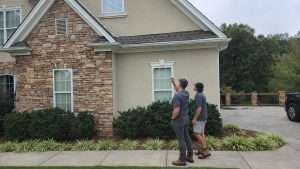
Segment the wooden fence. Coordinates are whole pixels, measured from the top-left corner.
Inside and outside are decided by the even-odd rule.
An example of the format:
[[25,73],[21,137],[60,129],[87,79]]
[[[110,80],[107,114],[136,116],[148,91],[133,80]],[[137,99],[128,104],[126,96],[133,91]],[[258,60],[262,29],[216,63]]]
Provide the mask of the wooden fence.
[[276,93],[259,93],[255,92],[249,93],[222,93],[221,96],[221,105],[224,106],[283,106],[285,103],[286,97],[286,93],[281,91],[280,91]]

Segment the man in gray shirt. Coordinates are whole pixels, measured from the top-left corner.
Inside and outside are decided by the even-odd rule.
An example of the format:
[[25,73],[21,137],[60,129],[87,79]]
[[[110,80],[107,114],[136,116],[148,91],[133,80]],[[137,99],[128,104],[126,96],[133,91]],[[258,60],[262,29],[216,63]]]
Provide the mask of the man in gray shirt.
[[197,141],[198,154],[197,152],[197,154],[199,159],[204,159],[210,156],[212,156],[211,155],[208,150],[207,143],[206,145],[205,130],[206,124],[208,117],[208,111],[206,97],[203,92],[204,88],[204,85],[201,83],[196,83],[194,87],[194,91],[196,92],[195,97],[196,107],[196,111],[192,121],[193,125],[193,129],[194,135]]
[[176,93],[172,100],[173,112],[172,111],[171,124],[173,129],[175,133],[179,143],[180,155],[179,160],[173,162],[172,164],[178,166],[185,166],[187,161],[188,162],[194,162],[193,158],[193,154],[192,143],[189,133],[189,95],[188,91],[185,90],[188,85],[188,81],[185,79],[180,79],[179,81],[179,85],[176,85],[174,78],[172,78],[172,85],[173,83],[175,90],[176,88]]

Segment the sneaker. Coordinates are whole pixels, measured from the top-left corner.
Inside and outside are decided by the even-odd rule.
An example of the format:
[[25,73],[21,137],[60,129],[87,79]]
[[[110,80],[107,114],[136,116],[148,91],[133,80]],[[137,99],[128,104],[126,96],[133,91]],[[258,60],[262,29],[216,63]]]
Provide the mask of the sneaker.
[[198,159],[206,159],[211,156],[211,153],[207,152],[208,153],[201,153],[198,155]]
[[186,160],[186,161],[190,163],[194,163],[194,160],[192,156],[191,157],[187,157]]
[[178,160],[177,161],[173,161],[172,164],[172,165],[177,166],[186,166],[187,165],[186,162],[185,162]]

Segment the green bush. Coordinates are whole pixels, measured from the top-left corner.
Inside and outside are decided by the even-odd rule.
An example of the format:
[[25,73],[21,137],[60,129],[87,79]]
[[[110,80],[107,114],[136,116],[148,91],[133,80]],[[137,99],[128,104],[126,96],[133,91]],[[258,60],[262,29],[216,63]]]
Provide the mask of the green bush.
[[41,110],[35,111],[28,113],[13,113],[6,116],[5,120],[4,129],[5,137],[10,140],[18,140],[16,141],[41,139],[44,140],[53,139],[57,141],[70,141],[80,139],[91,139],[94,134],[94,124],[92,116],[88,113],[80,113],[77,117],[72,113],[68,112],[58,109],[49,109],[45,110]]
[[[129,111],[120,112],[120,116],[114,119],[114,133],[118,136],[122,138],[128,138],[132,139],[141,138],[149,138],[172,139],[176,137],[170,125],[170,119],[172,107],[168,102],[156,102],[145,108],[141,107],[134,109],[127,110]],[[208,126],[207,131],[208,134],[214,136],[222,136],[222,120],[219,112],[216,106],[212,105],[208,105],[209,116],[207,126]],[[195,109],[195,103],[191,101],[190,108],[190,114],[192,115]]]
[[30,138],[30,135],[28,130],[30,123],[31,119],[30,114],[26,113],[11,113],[7,115],[6,115],[4,119],[4,137],[10,140],[24,140]]
[[276,135],[268,133],[261,133],[257,135],[254,141],[254,143],[256,146],[256,148],[258,151],[273,150],[284,145],[285,143],[285,141],[280,137]]
[[234,136],[230,137],[226,137],[223,141],[223,149],[229,151],[254,151],[256,150],[256,146],[254,142],[254,138],[250,138],[238,136]]
[[118,149],[121,150],[136,150],[138,146],[138,142],[136,141],[134,141],[126,139],[127,140],[124,140],[119,144]]
[[240,127],[237,125],[231,124],[227,124],[226,126],[225,124],[223,128],[224,132],[224,133],[237,134],[239,134],[241,131]]
[[165,142],[163,140],[155,139],[150,139],[146,141],[143,145],[145,150],[162,150],[165,145]]
[[95,130],[94,125],[95,127],[93,116],[88,112],[80,112],[77,118],[79,122],[79,124],[78,126],[74,125],[72,126],[79,129],[80,135],[79,133],[79,138],[84,139],[91,139],[93,138],[95,134]]

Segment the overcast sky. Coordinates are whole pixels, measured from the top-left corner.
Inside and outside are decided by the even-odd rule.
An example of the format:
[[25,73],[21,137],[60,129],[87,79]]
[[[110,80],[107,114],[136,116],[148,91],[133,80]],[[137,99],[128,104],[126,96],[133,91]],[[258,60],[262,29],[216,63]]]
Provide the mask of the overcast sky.
[[198,9],[208,17],[217,25],[219,26],[223,23],[244,23],[249,25],[255,29],[257,34],[268,34],[283,33],[285,32],[291,35],[295,35],[300,29],[300,0],[190,0]]

